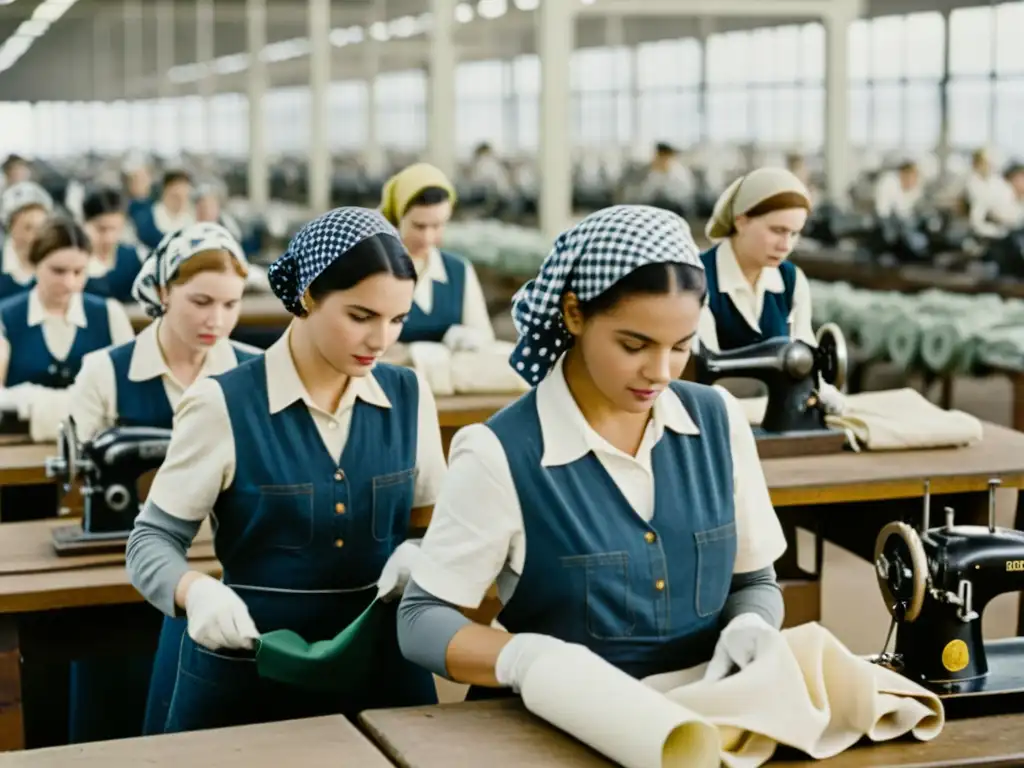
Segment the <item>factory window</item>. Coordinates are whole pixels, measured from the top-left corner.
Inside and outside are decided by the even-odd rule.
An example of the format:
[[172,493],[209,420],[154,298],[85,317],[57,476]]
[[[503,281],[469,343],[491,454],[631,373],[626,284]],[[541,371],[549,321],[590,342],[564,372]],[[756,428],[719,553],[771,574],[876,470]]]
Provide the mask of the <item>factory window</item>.
[[572,92],[570,122],[574,145],[598,149],[604,149],[624,145],[629,141],[632,130],[632,51],[624,47],[600,47],[576,50],[571,57],[570,80]]
[[407,70],[377,75],[374,87],[375,105],[377,112],[377,127],[379,144],[382,148],[419,151],[426,147],[427,137],[427,78],[424,70]]
[[[206,145],[206,138],[205,115],[202,97],[193,95],[179,99],[177,121],[181,147],[186,147],[193,152],[204,152]],[[279,101],[281,97],[280,91],[269,91],[266,95],[265,110],[269,114],[275,109],[276,105],[275,101]],[[268,151],[278,151],[275,139],[268,135]]]
[[0,104],[0,142],[6,151],[24,154],[33,154],[36,147],[34,125],[34,113],[32,104],[25,102],[8,102]]
[[515,121],[511,131],[515,138],[509,142],[509,150],[535,152],[539,146],[539,106],[540,82],[540,61],[536,54],[516,56],[511,65],[511,74]]
[[950,14],[950,74],[954,76],[969,75],[989,75],[993,65],[993,48],[994,18],[991,7],[987,6],[966,8],[958,8]]
[[359,152],[367,142],[368,88],[364,80],[335,82],[330,84],[328,95],[328,141],[331,152]]
[[210,105],[212,125],[212,151],[220,156],[235,158],[243,158],[248,155],[249,137],[249,113],[247,96],[239,93],[222,93],[213,97]]
[[691,38],[643,43],[637,47],[635,58],[636,65],[637,117],[636,122],[638,133],[632,140],[638,147],[647,148],[660,141],[666,141],[680,147],[688,147],[697,144],[702,137],[703,110],[701,99],[701,87],[704,74],[703,47],[698,40]]
[[498,59],[463,63],[457,66],[455,87],[456,111],[455,145],[461,153],[468,154],[480,143],[486,141],[499,153],[506,149],[505,132],[504,63]]
[[177,154],[182,150],[177,99],[162,99],[154,102],[151,111],[151,143],[150,148],[155,154],[166,157]]

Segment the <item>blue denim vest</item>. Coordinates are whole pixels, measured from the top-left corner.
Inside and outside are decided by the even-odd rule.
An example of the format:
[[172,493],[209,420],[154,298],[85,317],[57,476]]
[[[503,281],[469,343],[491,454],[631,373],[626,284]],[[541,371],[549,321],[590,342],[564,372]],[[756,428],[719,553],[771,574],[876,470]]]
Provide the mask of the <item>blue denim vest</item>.
[[737,546],[733,492],[733,472],[727,411],[721,396],[709,387],[686,382],[673,382],[669,396],[678,396],[701,433],[686,436],[666,430],[651,455],[655,483],[655,514],[649,523],[638,516],[593,452],[565,466],[542,467],[543,443],[534,390],[487,421],[504,448],[523,515],[526,544],[525,564],[514,592],[498,619],[511,632],[536,632],[585,645],[606,660],[637,678],[701,663],[709,658],[720,631],[719,617],[729,592]]
[[6,386],[10,387],[20,383],[27,382],[50,388],[61,389],[71,386],[80,369],[82,358],[88,353],[108,346],[112,343],[106,299],[82,293],[86,327],[77,330],[74,341],[66,359],[57,360],[46,345],[42,325],[28,326],[29,293],[25,292],[0,302],[0,319],[11,348],[11,355],[7,373]]
[[788,261],[783,261],[778,268],[781,274],[784,286],[783,293],[766,292],[759,324],[760,332],[751,328],[734,304],[729,295],[720,291],[717,263],[718,245],[701,254],[706,274],[709,305],[715,320],[716,330],[720,351],[724,352],[772,338],[789,335],[788,320],[793,307],[793,297],[796,279],[796,266]]
[[462,323],[463,304],[468,264],[460,257],[440,252],[448,278],[446,283],[432,281],[433,302],[430,314],[426,314],[418,305],[414,303],[400,334],[399,341],[405,343],[422,341],[440,342],[449,328]]
[[118,244],[113,268],[104,275],[96,277],[91,277],[87,280],[84,291],[102,297],[113,298],[124,303],[133,301],[132,288],[135,280],[141,268],[138,251],[134,246],[123,244]]

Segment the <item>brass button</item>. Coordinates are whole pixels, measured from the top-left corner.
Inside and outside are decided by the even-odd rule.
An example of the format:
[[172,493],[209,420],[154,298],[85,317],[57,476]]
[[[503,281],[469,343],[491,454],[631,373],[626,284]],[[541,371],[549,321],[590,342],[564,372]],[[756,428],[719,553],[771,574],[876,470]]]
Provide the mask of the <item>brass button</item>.
[[648,543],[654,543],[656,539],[656,535],[652,532],[649,531],[644,534],[645,541]]
[[660,579],[655,582],[655,589],[659,591],[660,591],[664,590],[665,586],[665,581],[661,579]]
[[344,546],[344,541],[340,538],[335,541],[335,544],[336,548],[340,548]]
[[341,470],[337,470],[334,476],[335,481],[343,481],[345,476],[343,471]]
[[345,505],[342,503],[337,503],[335,508],[337,514],[343,514],[345,511]]

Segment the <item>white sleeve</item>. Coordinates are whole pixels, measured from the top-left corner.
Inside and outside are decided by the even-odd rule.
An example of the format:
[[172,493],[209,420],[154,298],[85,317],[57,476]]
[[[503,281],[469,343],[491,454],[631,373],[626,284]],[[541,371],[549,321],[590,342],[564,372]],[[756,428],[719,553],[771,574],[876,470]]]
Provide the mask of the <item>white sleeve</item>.
[[485,424],[474,424],[463,428],[456,435],[451,445],[449,470],[434,508],[432,519],[421,546],[421,557],[413,571],[412,578],[423,590],[444,601],[467,608],[477,607],[506,564],[515,572],[521,573],[525,556],[522,514],[506,456],[498,438]]
[[428,507],[435,504],[447,471],[440,431],[437,407],[433,395],[425,378],[416,373],[419,392],[417,443],[416,462],[416,475],[413,508]]
[[698,343],[694,347],[694,352],[699,348],[706,348],[712,352],[720,352],[719,342],[717,338],[717,327],[715,318],[708,302],[702,309],[699,320],[696,340]]
[[111,346],[117,346],[132,340],[135,336],[133,325],[123,305],[115,299],[107,299],[108,319],[111,338]]
[[165,459],[154,478],[148,497],[161,511],[179,519],[196,522],[204,520],[211,512],[220,493],[231,485],[235,468],[235,447],[230,419],[222,389],[216,380],[204,377],[192,384],[185,392],[175,412],[172,435]]
[[69,411],[75,422],[78,438],[83,441],[91,440],[98,433],[114,425],[117,417],[116,408],[116,382],[112,360],[106,350],[100,350],[86,355],[83,359],[82,366],[71,388]]
[[746,573],[760,570],[774,564],[786,550],[785,536],[772,503],[757,450],[755,439],[743,408],[735,397],[723,388],[715,387],[725,402],[728,414],[733,471],[735,517],[737,533],[737,552],[733,573]]
[[816,347],[816,340],[812,324],[812,315],[811,292],[808,280],[802,269],[796,267],[796,274],[790,319],[791,337],[805,342]]
[[476,329],[489,341],[494,341],[494,332],[488,311],[485,297],[478,277],[472,265],[466,261],[465,266],[465,278],[463,302],[462,325],[468,327]]

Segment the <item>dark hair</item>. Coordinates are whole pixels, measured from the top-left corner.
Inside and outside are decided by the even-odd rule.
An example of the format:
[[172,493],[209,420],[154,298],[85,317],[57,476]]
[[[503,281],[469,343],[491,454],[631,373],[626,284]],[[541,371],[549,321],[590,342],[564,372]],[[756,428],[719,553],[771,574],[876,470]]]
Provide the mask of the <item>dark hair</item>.
[[431,186],[425,188],[415,195],[406,205],[403,215],[414,207],[423,206],[431,206],[440,204],[449,201],[451,197],[448,191],[441,187]]
[[644,265],[622,278],[596,297],[580,303],[580,309],[585,319],[612,310],[618,302],[629,296],[638,294],[663,295],[672,292],[689,292],[697,294],[702,305],[707,291],[707,283],[704,270],[694,265],[675,262],[658,262]]
[[15,154],[11,154],[3,161],[2,169],[5,173],[14,166],[20,164],[27,165],[29,164],[27,160],[19,155]]
[[488,153],[492,151],[491,145],[487,142],[482,142],[478,144],[474,150],[474,155],[475,157],[485,153]]
[[760,202],[744,214],[749,218],[756,218],[776,211],[800,208],[810,211],[811,203],[802,193],[788,191],[773,195]]
[[165,172],[162,178],[162,187],[166,187],[177,182],[182,182],[191,183],[191,177],[185,170],[173,169]]
[[120,191],[111,187],[94,189],[85,198],[83,202],[83,214],[84,220],[88,221],[106,214],[125,212],[124,197]]
[[388,273],[401,280],[416,280],[417,275],[412,261],[400,240],[390,235],[376,234],[361,241],[329,265],[310,285],[308,289],[309,296],[316,302],[332,292],[348,290],[371,276],[382,273]]
[[905,160],[898,165],[898,172],[905,172],[913,170],[917,170],[917,163],[912,160]]
[[1012,161],[1007,167],[1004,172],[1004,179],[1008,181],[1018,174],[1024,172],[1024,162],[1018,161]]
[[38,266],[46,257],[59,250],[71,247],[91,253],[91,244],[88,237],[84,231],[73,219],[63,216],[56,216],[48,219],[38,231],[29,250],[28,259],[33,266]]
[[659,155],[673,155],[677,154],[677,150],[671,145],[665,142],[658,142],[656,145],[656,153]]

